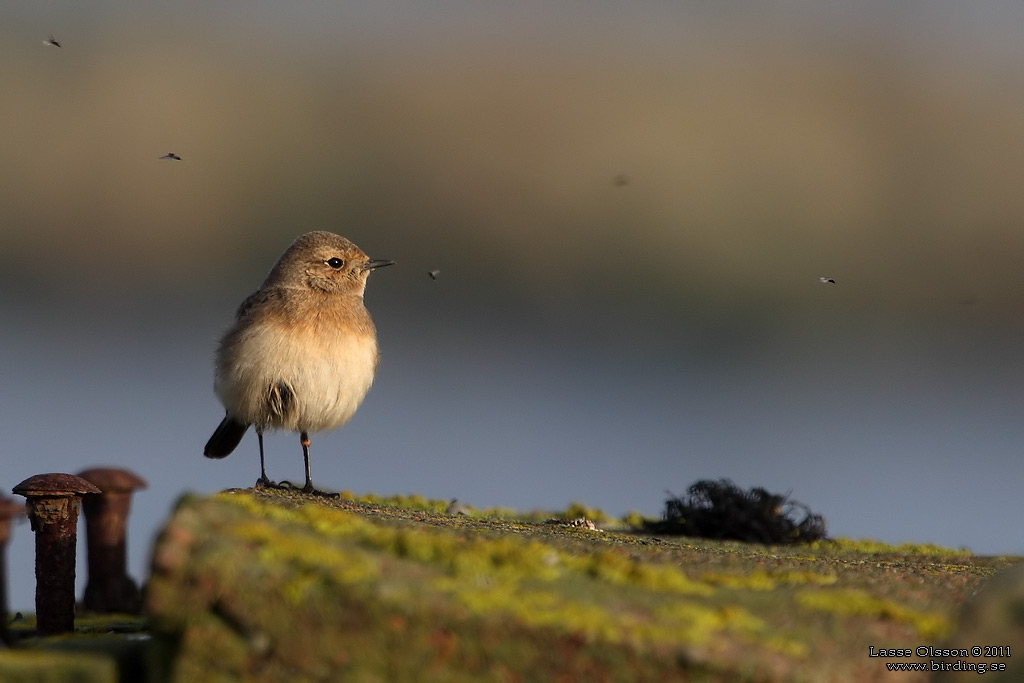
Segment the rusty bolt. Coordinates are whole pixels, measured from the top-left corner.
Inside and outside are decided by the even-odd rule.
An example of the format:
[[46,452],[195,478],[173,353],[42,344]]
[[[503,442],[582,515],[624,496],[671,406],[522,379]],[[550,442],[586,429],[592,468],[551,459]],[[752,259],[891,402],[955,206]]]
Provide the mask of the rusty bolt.
[[0,497],[0,641],[9,645],[11,642],[7,618],[8,610],[6,570],[6,544],[10,537],[12,519],[25,516],[25,506],[10,499]]
[[130,471],[116,468],[93,468],[80,472],[79,476],[99,488],[101,494],[85,496],[83,503],[86,526],[88,569],[88,578],[83,601],[86,609],[97,612],[137,613],[140,609],[141,597],[138,586],[126,573],[126,529],[133,490],[147,487],[145,481]]
[[75,604],[75,560],[77,533],[77,521],[82,494],[99,493],[98,488],[82,478],[62,473],[34,475],[14,487],[13,493],[27,497],[29,518],[35,535],[36,557],[36,603],[37,631],[39,635],[51,635],[73,631]]

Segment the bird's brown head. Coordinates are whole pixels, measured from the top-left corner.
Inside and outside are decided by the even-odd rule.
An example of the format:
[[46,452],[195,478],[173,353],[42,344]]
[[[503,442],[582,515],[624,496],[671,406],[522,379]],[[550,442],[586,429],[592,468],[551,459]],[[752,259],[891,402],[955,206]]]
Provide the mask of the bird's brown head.
[[351,241],[339,235],[324,231],[316,231],[302,235],[286,250],[270,273],[265,284],[289,287],[305,287],[331,293],[352,293],[362,296],[369,273],[376,268],[393,265],[393,261],[372,259]]

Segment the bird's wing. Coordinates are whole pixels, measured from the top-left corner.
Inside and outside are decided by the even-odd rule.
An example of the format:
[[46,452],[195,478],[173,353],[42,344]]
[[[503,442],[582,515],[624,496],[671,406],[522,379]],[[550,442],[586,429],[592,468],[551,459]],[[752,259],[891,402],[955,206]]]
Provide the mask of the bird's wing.
[[236,320],[240,321],[248,317],[254,308],[266,301],[280,295],[272,289],[260,289],[245,299],[238,308],[236,314]]

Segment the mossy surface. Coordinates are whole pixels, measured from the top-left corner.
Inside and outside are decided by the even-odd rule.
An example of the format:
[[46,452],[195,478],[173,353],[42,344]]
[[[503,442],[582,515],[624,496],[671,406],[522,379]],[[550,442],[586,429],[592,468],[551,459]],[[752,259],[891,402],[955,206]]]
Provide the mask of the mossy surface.
[[906,647],[938,643],[951,631],[957,607],[1011,558],[980,558],[939,548],[892,546],[845,541],[778,547],[606,532],[484,515],[445,515],[446,503],[410,499],[408,506],[348,497],[327,501],[290,491],[231,491],[208,499],[183,498],[157,542],[145,604],[162,650],[165,680],[382,680],[807,681],[888,680],[883,662],[867,657],[868,647]]
[[83,683],[118,683],[119,677],[116,663],[110,658],[96,654],[80,652],[68,653],[39,649],[27,649],[25,650],[0,650],[0,681],[7,683],[65,683],[72,681]]
[[49,681],[118,682],[146,680],[150,668],[148,657],[151,640],[147,620],[137,615],[121,614],[98,614],[84,611],[76,614],[73,632],[45,637],[36,635],[36,619],[34,614],[16,615],[9,626],[11,649],[0,649],[0,682],[23,682],[42,683]]

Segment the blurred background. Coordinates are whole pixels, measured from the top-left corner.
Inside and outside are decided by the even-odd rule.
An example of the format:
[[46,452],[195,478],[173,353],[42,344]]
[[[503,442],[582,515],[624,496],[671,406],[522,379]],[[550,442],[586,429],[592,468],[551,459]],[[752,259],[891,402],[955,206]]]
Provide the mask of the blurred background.
[[[561,508],[577,500],[615,514],[660,515],[668,491],[681,495],[694,480],[721,477],[787,494],[827,517],[831,535],[962,546],[979,553],[1024,553],[1013,523],[1022,516],[1024,364],[1024,40],[1024,5],[1015,1],[793,2],[525,1],[157,2],[51,0],[5,6],[0,23],[0,451],[5,491],[29,475],[107,465],[129,467],[151,483],[136,496],[129,537],[130,572],[144,578],[153,537],[180,494],[252,485],[259,472],[253,433],[227,461],[205,460],[201,449],[224,412],[212,392],[212,351],[235,311],[297,234],[323,228],[348,236],[372,256],[399,262],[371,277],[366,301],[377,323],[383,357],[375,386],[349,426],[312,439],[313,478],[321,487],[383,494],[414,493],[486,507]],[[11,608],[33,608],[32,533],[16,527],[9,555]],[[267,440],[270,477],[302,481],[298,437],[278,433]]]

